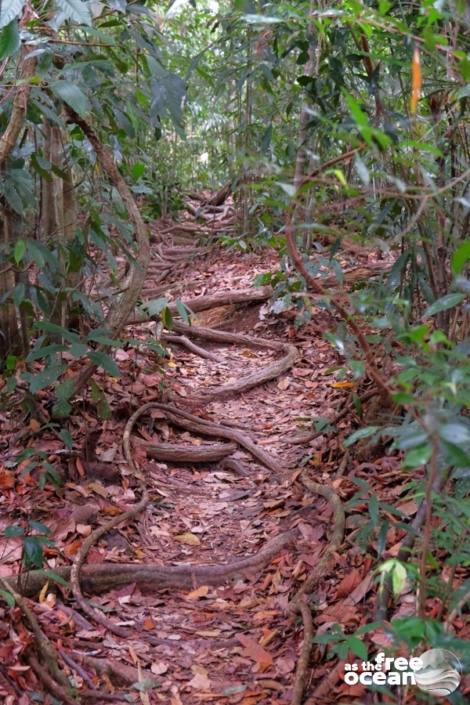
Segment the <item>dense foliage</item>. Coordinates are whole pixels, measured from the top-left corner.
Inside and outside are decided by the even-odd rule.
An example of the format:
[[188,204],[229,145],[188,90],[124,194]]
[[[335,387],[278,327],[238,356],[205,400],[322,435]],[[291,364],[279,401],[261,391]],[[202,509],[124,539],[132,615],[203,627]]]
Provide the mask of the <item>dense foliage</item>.
[[[357,246],[378,250],[385,263],[381,274],[352,288],[341,316],[327,285],[315,292],[315,306],[333,311],[339,325],[329,337],[343,359],[342,377],[357,384],[376,373],[385,382],[388,412],[372,425],[363,425],[346,442],[347,448],[362,439],[381,442],[402,456],[404,482],[415,497],[426,499],[428,510],[417,547],[395,560],[383,561],[387,531],[392,523],[413,532],[398,510],[378,503],[370,487],[358,486],[357,503],[366,501],[371,520],[358,538],[363,546],[375,541],[378,590],[401,593],[404,576],[417,587],[417,614],[391,624],[397,641],[446,645],[464,652],[439,619],[427,619],[424,609],[426,595],[443,595],[449,612],[469,591],[468,497],[470,458],[469,266],[470,184],[469,102],[470,98],[470,8],[464,0],[406,2],[345,0],[335,3],[194,0],[190,2],[47,0],[2,0],[0,9],[0,206],[3,215],[0,254],[0,349],[4,378],[3,397],[19,391],[29,400],[45,388],[54,387],[53,423],[69,415],[84,365],[119,375],[111,350],[124,344],[118,307],[131,311],[139,302],[139,287],[119,295],[118,262],[126,258],[131,269],[139,266],[140,238],[148,237],[147,222],[179,211],[186,191],[230,185],[240,214],[238,232],[221,234],[226,246],[241,249],[271,247],[279,252],[279,270],[256,283],[274,285],[275,311],[294,309],[299,327],[312,316],[305,277],[290,265],[286,237],[290,228],[310,276],[342,282],[341,256]],[[362,641],[334,630],[323,637],[342,657],[350,649],[363,656]],[[98,293],[91,283],[105,267],[108,277]],[[132,201],[145,220],[132,215]],[[106,154],[119,171],[112,174]]]

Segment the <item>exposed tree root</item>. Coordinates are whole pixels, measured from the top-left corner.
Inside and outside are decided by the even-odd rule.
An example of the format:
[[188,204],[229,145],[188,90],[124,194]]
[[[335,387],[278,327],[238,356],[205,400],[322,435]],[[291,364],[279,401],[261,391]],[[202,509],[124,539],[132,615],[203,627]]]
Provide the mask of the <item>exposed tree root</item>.
[[28,659],[29,663],[34,671],[49,693],[54,696],[67,705],[79,705],[80,700],[75,698],[68,694],[67,690],[62,686],[58,684],[44,666],[39,661],[35,656],[30,655]]
[[192,342],[187,336],[179,335],[175,335],[167,333],[163,333],[160,339],[165,342],[174,343],[185,347],[191,352],[205,359],[208,359],[216,362],[219,360],[218,356],[210,352]]
[[282,472],[282,467],[276,459],[257,445],[247,434],[238,429],[226,427],[221,424],[217,424],[177,408],[172,405],[159,402],[149,402],[137,410],[128,421],[123,436],[123,444],[126,454],[130,454],[130,433],[138,418],[153,408],[161,410],[168,421],[177,426],[189,431],[205,436],[225,439],[236,443],[247,451],[262,464],[277,473]]
[[161,461],[180,463],[182,462],[191,463],[201,463],[216,462],[237,451],[237,445],[232,443],[211,444],[199,445],[200,446],[166,443],[145,445],[147,454]]
[[148,493],[144,491],[142,499],[131,509],[113,518],[93,531],[84,541],[74,560],[70,570],[70,583],[75,600],[80,607],[87,615],[110,631],[119,636],[128,636],[128,631],[116,625],[103,614],[90,606],[83,597],[80,582],[80,571],[87,554],[92,545],[96,543],[103,535],[126,520],[132,519],[142,512],[146,507],[149,501]]
[[333,509],[333,529],[327,548],[316,565],[310,572],[307,578],[291,601],[289,607],[290,611],[301,613],[304,629],[304,635],[299,659],[296,668],[291,705],[301,705],[304,693],[307,670],[312,646],[313,632],[313,624],[310,607],[305,600],[326,572],[335,553],[343,542],[345,523],[345,516],[343,506],[338,496],[332,489],[311,480],[307,475],[303,474],[301,478],[304,485],[312,492],[320,495],[327,499]]
[[105,659],[93,657],[81,653],[77,653],[76,658],[94,669],[98,673],[103,675],[114,676],[118,680],[129,685],[131,685],[139,681],[139,673],[137,669],[126,664],[122,664],[112,659]]
[[295,346],[285,343],[234,333],[219,331],[199,326],[191,326],[176,321],[173,327],[177,331],[187,335],[202,338],[214,342],[244,345],[284,352],[284,357],[234,382],[213,388],[199,396],[195,396],[194,400],[204,402],[216,399],[224,399],[236,394],[245,392],[259,385],[274,379],[291,368],[298,356],[298,352]]
[[[84,565],[80,571],[79,579],[82,589],[91,594],[98,593],[133,583],[150,590],[177,589],[189,589],[199,585],[220,585],[228,581],[244,575],[244,573],[262,569],[284,548],[294,540],[294,532],[285,532],[267,542],[259,552],[246,558],[236,559],[225,564],[192,564],[171,566],[109,563]],[[51,581],[50,572],[46,576],[42,570],[33,570],[26,574],[23,584],[19,587],[24,595],[33,595],[38,593],[47,581]],[[63,566],[53,570],[61,579],[70,580],[71,566]],[[9,587],[18,585],[18,576],[10,576],[4,580]]]

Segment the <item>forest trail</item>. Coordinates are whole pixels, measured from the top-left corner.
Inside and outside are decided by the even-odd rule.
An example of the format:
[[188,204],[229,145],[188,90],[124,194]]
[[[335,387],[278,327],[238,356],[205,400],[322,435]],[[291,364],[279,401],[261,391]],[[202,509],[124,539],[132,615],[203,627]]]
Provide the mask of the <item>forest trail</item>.
[[[325,499],[306,490],[299,478],[306,467],[314,480],[347,496],[355,486],[341,474],[337,439],[323,435],[304,445],[292,442],[299,428],[311,428],[312,418],[333,418],[351,390],[335,376],[341,360],[322,335],[333,323],[326,312],[315,308],[310,323],[296,328],[292,308],[274,316],[267,301],[215,307],[190,316],[194,325],[295,347],[296,357],[284,373],[245,392],[212,397],[210,392],[267,367],[283,355],[275,351],[246,345],[201,341],[210,360],[170,342],[171,357],[163,363],[154,350],[120,349],[114,354],[122,376],[118,378],[99,372],[96,379],[110,418],[103,421],[83,397],[70,420],[74,441],[83,451],[67,461],[67,481],[61,493],[26,482],[15,487],[32,520],[45,522],[57,550],[49,549],[49,568],[62,564],[61,554],[72,561],[93,529],[133,504],[139,495],[132,469],[122,455],[121,441],[128,418],[143,405],[154,402],[196,414],[200,419],[221,425],[250,439],[263,454],[261,460],[239,445],[232,448],[229,463],[160,462],[144,444],[161,444],[198,450],[216,440],[176,427],[161,408],[153,408],[134,422],[129,439],[132,460],[151,500],[138,518],[108,532],[88,550],[82,574],[102,562],[162,566],[232,564],[252,558],[251,568],[233,571],[228,580],[186,576],[182,588],[159,589],[137,580],[91,597],[91,604],[105,615],[105,621],[127,634],[120,638],[75,606],[72,610],[46,588],[42,593],[41,627],[66,647],[70,664],[80,681],[110,695],[134,694],[130,701],[191,705],[200,702],[282,705],[293,702],[293,686],[303,635],[302,623],[290,611],[290,602],[326,549],[332,529],[332,510]],[[143,301],[156,295],[185,300],[252,289],[256,277],[278,269],[276,252],[242,253],[216,245],[202,250],[178,241],[178,236],[161,246],[154,241]],[[357,555],[336,554],[315,589],[315,626],[321,630],[334,623],[358,624],[361,619],[356,606],[370,590],[369,564]],[[129,337],[145,340],[158,335],[153,321],[128,326]],[[321,703],[321,683],[329,672],[328,661],[317,667],[307,685],[310,690],[320,683],[315,701]],[[43,435],[36,445],[54,461],[61,441]],[[7,568],[19,558],[20,540],[12,537],[3,548]],[[89,667],[110,672],[98,683],[90,676]],[[7,456],[20,450],[21,436],[16,447],[11,442]],[[38,504],[39,492],[47,492],[47,503]],[[330,687],[325,702],[333,702]]]
[[[207,586],[199,580],[192,590],[174,590],[143,595],[138,588],[126,588],[106,597],[107,602],[117,599],[121,621],[127,624],[144,624],[144,631],[135,630],[135,641],[130,644],[139,657],[140,665],[158,677],[159,684],[155,702],[187,703],[205,702],[250,703],[289,703],[301,632],[286,612],[290,596],[320,556],[331,513],[324,499],[306,495],[295,481],[306,448],[288,442],[304,417],[333,415],[323,394],[316,390],[334,379],[325,372],[336,363],[335,355],[319,334],[304,330],[297,336],[290,317],[281,321],[261,312],[268,306],[260,304],[238,307],[220,307],[195,315],[195,324],[294,343],[300,353],[293,369],[271,382],[225,400],[210,402],[195,414],[239,427],[279,461],[280,472],[276,473],[253,460],[248,453],[238,450],[233,457],[242,462],[246,477],[216,465],[163,464],[146,459],[138,462],[149,488],[165,499],[147,512],[138,529],[145,558],[167,565],[182,563],[213,564],[253,555],[269,541],[287,530],[296,530],[296,545],[282,550],[264,570],[240,575],[225,586]],[[178,346],[173,346],[173,356],[165,372],[174,402],[183,409],[188,397],[227,382],[235,381],[270,362],[274,353],[242,346],[210,344],[204,345],[218,360],[206,360]],[[242,254],[220,249],[192,262],[190,278],[182,280],[178,294],[181,299],[250,288],[256,276],[276,269],[276,254]],[[198,444],[205,440],[193,434],[175,432],[156,412],[154,420],[145,417],[133,433],[135,447],[143,430],[147,441]],[[107,657],[122,658],[122,643],[106,638]],[[133,385],[148,384],[148,361],[142,360],[142,382],[136,378]],[[149,389],[138,397],[141,404],[155,396]],[[134,335],[143,330],[137,326]]]

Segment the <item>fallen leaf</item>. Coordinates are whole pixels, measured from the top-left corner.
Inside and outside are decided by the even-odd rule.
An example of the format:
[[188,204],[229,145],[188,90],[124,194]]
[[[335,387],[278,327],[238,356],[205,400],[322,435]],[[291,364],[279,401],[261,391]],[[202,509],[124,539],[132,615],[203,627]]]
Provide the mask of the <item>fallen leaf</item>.
[[202,666],[196,665],[191,667],[191,669],[195,675],[188,683],[189,686],[197,690],[209,691],[211,687],[211,683],[206,670]]
[[161,662],[156,662],[152,664],[150,668],[151,672],[155,675],[162,675],[167,672],[169,667],[167,663]]
[[335,389],[351,389],[355,387],[355,383],[348,381],[338,381],[330,384],[331,387]]
[[200,539],[194,534],[190,532],[185,532],[176,536],[175,535],[175,540],[181,543],[189,545],[194,546],[200,545]]
[[8,470],[2,466],[0,469],[0,489],[12,489],[15,484],[15,477],[13,472]]
[[336,597],[339,599],[348,596],[355,587],[361,582],[361,578],[358,569],[353,569],[352,571],[345,575],[339,584],[337,588]]
[[260,671],[266,671],[273,663],[273,659],[270,653],[257,642],[247,635],[241,634],[237,638],[244,648],[245,655],[255,661]]
[[189,593],[185,596],[185,599],[193,601],[201,598],[206,597],[209,591],[209,586],[204,586],[204,585],[200,587]]
[[152,617],[148,616],[144,619],[143,624],[143,629],[147,631],[151,631],[155,629],[156,625]]

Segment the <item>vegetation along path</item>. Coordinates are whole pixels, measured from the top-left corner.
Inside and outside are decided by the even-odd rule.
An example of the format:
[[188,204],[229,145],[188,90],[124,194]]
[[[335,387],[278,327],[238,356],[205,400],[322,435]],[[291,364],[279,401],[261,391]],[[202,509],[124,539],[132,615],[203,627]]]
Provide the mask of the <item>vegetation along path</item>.
[[146,705],[421,705],[464,705],[470,693],[469,557],[470,379],[470,147],[470,12],[460,0],[374,1],[248,0],[0,0],[0,701],[6,705],[81,705],[119,702]]

